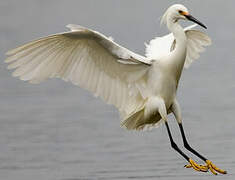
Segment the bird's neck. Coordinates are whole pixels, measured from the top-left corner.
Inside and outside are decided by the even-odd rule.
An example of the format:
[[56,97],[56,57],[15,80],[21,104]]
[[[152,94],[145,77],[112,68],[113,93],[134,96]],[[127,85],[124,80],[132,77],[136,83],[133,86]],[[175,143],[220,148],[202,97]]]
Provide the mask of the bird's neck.
[[179,22],[175,22],[175,23],[168,24],[168,27],[171,32],[172,30],[172,32],[174,36],[176,41],[176,45],[174,50],[172,53],[172,59],[171,66],[172,64],[172,69],[175,73],[177,80],[177,82],[180,78],[185,61],[186,57],[187,45],[187,38],[185,34],[184,29],[177,23]]

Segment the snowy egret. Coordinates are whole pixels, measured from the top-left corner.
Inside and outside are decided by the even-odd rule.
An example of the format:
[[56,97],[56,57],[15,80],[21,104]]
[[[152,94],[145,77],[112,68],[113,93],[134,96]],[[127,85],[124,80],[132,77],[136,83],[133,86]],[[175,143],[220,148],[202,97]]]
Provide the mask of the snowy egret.
[[[196,30],[192,30],[197,24],[205,28],[207,27],[188,13],[187,8],[179,4],[175,4],[168,8],[162,17],[162,23],[166,24],[171,33],[165,36],[156,38],[150,41],[146,48],[146,57],[137,54],[119,45],[109,38],[100,33],[87,28],[76,25],[68,25],[71,31],[52,35],[31,42],[14,49],[7,52],[7,57],[6,62],[9,63],[8,69],[15,69],[13,76],[18,77],[22,80],[34,83],[39,83],[49,78],[58,77],[91,91],[94,95],[102,98],[106,103],[111,104],[117,107],[120,113],[122,120],[121,125],[130,130],[141,130],[158,126],[161,122],[165,124],[167,129],[172,148],[173,148],[186,159],[190,163],[185,167],[200,171],[206,172],[209,170],[214,174],[221,173],[226,175],[226,171],[217,168],[213,163],[193,149],[188,143],[184,133],[180,107],[176,99],[176,92],[183,68],[189,66],[195,59],[199,58],[199,53],[203,51],[204,47],[211,44],[210,38],[203,32]],[[207,163],[201,166],[187,156],[184,152],[180,150],[173,140],[167,121],[167,114],[173,113],[179,125],[180,130],[185,148]],[[183,29],[179,23],[179,19],[192,21],[196,24]]]

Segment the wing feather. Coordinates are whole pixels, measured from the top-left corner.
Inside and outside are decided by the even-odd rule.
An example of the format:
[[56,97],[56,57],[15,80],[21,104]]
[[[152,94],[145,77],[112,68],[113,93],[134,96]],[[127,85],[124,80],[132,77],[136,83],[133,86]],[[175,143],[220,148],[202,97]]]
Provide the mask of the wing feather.
[[200,53],[204,51],[206,49],[203,47],[211,45],[211,39],[204,33],[200,31],[196,30],[187,30],[185,31],[187,38],[187,53],[185,62],[184,67],[187,68],[191,65],[192,62],[200,57]]
[[[204,33],[200,31],[196,30],[191,30],[197,25],[195,24],[193,25],[185,28],[185,33],[187,37],[187,53],[184,66],[186,68],[188,68],[192,62],[200,57],[200,53],[204,51],[205,50],[204,46],[209,46],[211,43],[211,39]],[[156,60],[162,58],[162,57],[167,55],[172,51],[175,49],[176,42],[172,33],[169,34],[162,37],[157,37],[154,39],[150,41],[149,46],[147,43],[146,46],[146,55],[149,59]]]
[[129,114],[138,106],[142,103],[141,94],[137,86],[139,81],[147,72],[151,64],[148,59],[132,52],[116,43],[111,39],[97,32],[80,26],[70,25],[71,30],[72,31],[53,35],[33,41],[29,43],[7,52],[8,58],[4,61],[11,64],[7,65],[9,69],[15,69],[13,76],[19,77],[21,80],[28,81],[32,83],[39,83],[49,78],[58,77],[66,81],[71,81],[73,84],[78,85],[90,91],[96,96],[100,97],[109,104],[113,104],[122,112]]

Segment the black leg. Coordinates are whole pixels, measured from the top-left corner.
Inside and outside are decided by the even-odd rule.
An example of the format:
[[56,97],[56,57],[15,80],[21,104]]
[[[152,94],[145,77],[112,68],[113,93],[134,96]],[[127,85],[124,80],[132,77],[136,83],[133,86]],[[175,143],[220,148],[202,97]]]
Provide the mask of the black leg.
[[167,120],[165,123],[169,137],[171,143],[171,147],[184,157],[188,162],[190,158],[183,152],[179,149],[177,145],[174,141],[171,134],[170,129],[168,125]]
[[[200,171],[205,171],[206,173],[207,169],[211,169],[210,170],[213,174],[217,175],[216,171],[217,172],[218,172],[222,174],[226,174],[227,172],[221,169],[216,167],[213,163],[206,158],[200,154],[189,145],[186,138],[182,124],[183,123],[179,123],[179,125],[183,141],[184,145],[185,148],[197,156],[201,159],[206,162],[207,165],[205,166],[202,166],[196,167],[200,169]],[[192,163],[191,164],[192,166]],[[206,167],[206,170],[205,168]]]
[[197,156],[204,161],[208,160],[206,159],[208,158],[206,158],[200,154],[195,150],[192,148],[191,147],[188,143],[186,138],[182,124],[183,123],[179,123],[179,126],[183,141],[184,145],[185,148]]

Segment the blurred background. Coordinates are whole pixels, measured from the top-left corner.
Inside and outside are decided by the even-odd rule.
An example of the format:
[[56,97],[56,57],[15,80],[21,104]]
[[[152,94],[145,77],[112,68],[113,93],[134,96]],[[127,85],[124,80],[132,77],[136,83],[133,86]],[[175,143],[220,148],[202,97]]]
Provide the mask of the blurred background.
[[[6,51],[34,39],[51,34],[66,31],[65,26],[70,23],[77,24],[91,28],[113,37],[116,42],[134,51],[143,55],[145,48],[144,44],[156,36],[164,35],[168,31],[164,26],[160,27],[160,17],[169,5],[176,3],[183,3],[195,17],[207,25],[207,32],[212,39],[213,43],[189,69],[183,72],[178,92],[178,99],[182,108],[184,126],[190,144],[221,168],[228,171],[228,175],[222,176],[226,180],[235,178],[235,119],[235,48],[234,44],[235,36],[235,21],[234,0],[223,1],[219,0],[183,0],[179,1],[151,0],[118,0],[84,0],[0,0],[0,138],[0,180],[50,180],[131,179],[217,179],[222,177],[198,172],[183,167],[187,162],[171,148],[164,125],[149,132],[130,132],[120,128],[119,115],[115,108],[107,105],[99,99],[95,98],[88,92],[62,80],[53,79],[35,86],[12,77],[4,62]],[[177,124],[170,115],[170,125],[176,142],[182,147],[182,142]],[[186,153],[199,162],[203,163],[188,152]],[[187,22],[182,24],[187,25],[192,24]]]

